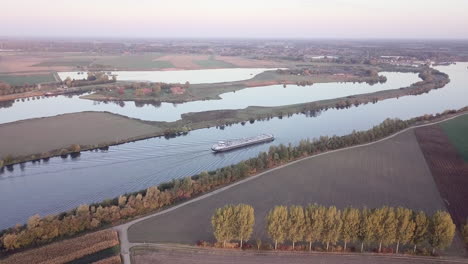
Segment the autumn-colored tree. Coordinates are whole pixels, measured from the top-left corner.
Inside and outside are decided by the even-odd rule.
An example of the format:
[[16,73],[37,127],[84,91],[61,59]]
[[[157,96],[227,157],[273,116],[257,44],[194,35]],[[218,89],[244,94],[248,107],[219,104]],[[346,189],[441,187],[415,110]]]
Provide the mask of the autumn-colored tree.
[[342,229],[341,236],[344,242],[344,250],[346,251],[348,242],[353,242],[357,240],[358,236],[361,219],[360,211],[359,210],[354,208],[348,207],[343,211],[342,218]]
[[227,241],[228,242],[234,238],[234,227],[233,225],[236,214],[235,216],[234,206],[230,205],[224,206],[226,207],[216,209],[214,214],[212,217],[211,221],[214,232],[214,235],[218,242],[222,242],[224,248]]
[[384,207],[382,208],[377,208],[373,210],[372,211],[370,215],[370,223],[372,227],[373,235],[374,235],[373,240],[379,244],[379,248],[378,251],[380,254],[381,250],[382,242],[384,238],[385,234],[384,222],[386,217],[386,208]]
[[64,81],[65,85],[69,86],[67,87],[72,87],[72,80],[70,76],[68,76]]
[[463,224],[462,233],[465,244],[468,244],[468,219],[467,222],[464,226]]
[[385,213],[385,215],[383,223],[383,231],[384,231],[382,239],[381,237],[381,245],[380,245],[379,246],[379,252],[381,252],[381,246],[382,245],[387,246],[388,246],[394,243],[396,239],[397,224],[397,220],[395,215],[395,211],[393,207],[384,207]]
[[74,153],[78,153],[82,150],[81,149],[80,145],[76,144],[72,144],[68,149],[70,152]]
[[342,222],[341,215],[341,211],[336,208],[335,206],[330,206],[332,207],[327,208],[324,215],[324,222],[321,240],[325,245],[326,243],[326,250],[328,251],[330,242],[332,244],[336,244],[339,238],[341,231]]
[[161,92],[161,85],[157,84],[155,84],[152,89],[153,95],[155,96],[159,96]]
[[418,213],[413,213],[413,220],[415,224],[415,228],[414,233],[411,240],[411,244],[415,246],[414,247],[413,251],[416,252],[417,246],[418,245],[427,239],[428,236],[429,220],[427,216],[423,211],[419,211]]
[[289,209],[287,228],[287,237],[292,243],[293,244],[292,249],[294,250],[295,246],[295,242],[300,241],[303,239],[306,226],[305,221],[304,210],[302,206],[290,206]]
[[283,206],[277,206],[271,210],[267,216],[267,232],[271,239],[275,241],[275,251],[277,248],[278,243],[282,243],[286,239],[287,235],[288,213],[287,207]]
[[400,244],[407,245],[413,238],[414,234],[416,225],[412,218],[413,212],[412,210],[405,208],[399,207],[395,209],[396,222],[397,220],[396,229],[396,239],[397,243],[396,248],[396,253],[399,254],[399,248]]
[[434,254],[436,249],[442,250],[451,245],[455,232],[456,227],[449,213],[441,211],[437,211],[432,217],[430,221],[429,230],[429,244],[433,247],[432,253]]
[[309,252],[312,247],[312,243],[321,239],[321,235],[323,228],[325,211],[326,209],[322,206],[316,204],[310,205],[305,209],[305,225],[306,225],[304,233],[304,238],[309,244]]
[[361,212],[361,219],[359,227],[358,238],[360,240],[361,244],[361,250],[359,251],[363,252],[364,248],[364,244],[372,242],[372,241],[374,237],[374,229],[372,223],[372,211],[366,208],[364,208]]
[[120,195],[122,196],[119,196],[118,200],[118,204],[120,207],[124,207],[126,205],[127,201],[127,197],[124,195]]
[[4,247],[8,250],[11,250],[22,247],[18,241],[18,236],[15,234],[6,234],[3,238],[3,243]]
[[240,240],[240,247],[242,250],[243,241],[249,239],[253,231],[253,227],[255,222],[254,215],[254,210],[252,206],[243,204],[240,204],[235,207],[235,229],[234,231],[236,239]]

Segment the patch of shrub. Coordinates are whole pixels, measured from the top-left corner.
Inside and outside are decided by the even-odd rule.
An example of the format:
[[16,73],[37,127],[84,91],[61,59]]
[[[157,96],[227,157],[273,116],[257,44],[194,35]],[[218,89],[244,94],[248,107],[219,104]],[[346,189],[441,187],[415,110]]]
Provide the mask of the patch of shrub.
[[72,144],[68,149],[71,153],[78,153],[82,150],[81,149],[80,145],[76,144]]

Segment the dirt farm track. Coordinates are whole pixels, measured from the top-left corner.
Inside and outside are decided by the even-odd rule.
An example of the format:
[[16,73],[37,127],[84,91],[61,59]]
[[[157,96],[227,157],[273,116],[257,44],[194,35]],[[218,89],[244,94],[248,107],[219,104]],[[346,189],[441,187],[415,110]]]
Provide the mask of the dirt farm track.
[[358,207],[403,206],[432,213],[437,210],[445,208],[434,181],[412,129],[378,143],[357,148],[349,149],[300,161],[294,164],[267,173],[242,185],[238,185],[219,193],[169,212],[134,224],[128,230],[129,241],[135,243],[184,243],[193,244],[200,240],[214,240],[210,223],[210,219],[215,209],[230,203],[244,203],[252,205],[255,210],[256,221],[252,238],[267,239],[264,226],[266,213],[275,205],[306,205],[310,203],[317,203],[325,205],[335,205],[340,208],[352,205]]
[[132,263],[141,264],[188,264],[202,264],[234,263],[243,264],[256,264],[261,263],[282,264],[286,263],[295,264],[325,263],[330,264],[389,264],[393,263],[412,264],[463,263],[468,263],[467,259],[442,259],[419,257],[410,257],[390,255],[385,256],[368,254],[363,255],[359,254],[330,254],[299,252],[292,253],[288,252],[274,253],[276,252],[264,252],[232,250],[221,250],[205,249],[189,247],[170,246],[163,246],[137,247],[132,250]]

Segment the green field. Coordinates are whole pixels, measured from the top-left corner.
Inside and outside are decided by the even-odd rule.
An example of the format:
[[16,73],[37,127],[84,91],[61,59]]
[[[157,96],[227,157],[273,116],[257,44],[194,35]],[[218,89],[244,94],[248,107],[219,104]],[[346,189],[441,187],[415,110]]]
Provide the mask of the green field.
[[449,138],[450,142],[456,147],[459,153],[463,156],[464,160],[468,162],[468,115],[464,115],[445,122],[441,124],[441,126]]
[[32,66],[44,67],[48,67],[67,66],[79,66],[84,67],[82,66],[87,66],[92,63],[92,60],[88,59],[86,60],[53,60],[45,61],[34,65]]
[[157,60],[158,57],[160,57],[160,54],[153,53],[155,54],[139,55],[129,55],[114,57],[104,58],[98,59],[93,63],[95,64],[109,66],[116,68],[121,68],[125,69],[127,68],[140,69],[155,69],[168,68],[172,68],[175,66],[171,62],[167,61]]
[[236,67],[235,65],[224,61],[214,59],[214,57],[213,56],[209,56],[211,57],[207,60],[195,60],[194,63],[195,63],[202,67],[207,68],[231,68]]
[[0,75],[0,81],[2,81],[11,85],[23,85],[26,83],[33,84],[51,82],[55,82],[55,79],[52,73],[47,74],[25,75],[12,75],[8,74]]

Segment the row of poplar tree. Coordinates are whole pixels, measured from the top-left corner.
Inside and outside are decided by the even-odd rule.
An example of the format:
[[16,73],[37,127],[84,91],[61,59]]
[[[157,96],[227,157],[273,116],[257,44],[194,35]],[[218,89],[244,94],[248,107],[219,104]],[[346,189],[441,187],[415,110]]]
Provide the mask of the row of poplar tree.
[[[362,253],[365,244],[378,243],[378,251],[381,252],[383,246],[395,245],[397,254],[401,245],[412,245],[415,252],[417,246],[427,242],[433,249],[433,254],[436,249],[443,250],[452,243],[456,228],[449,213],[438,211],[429,217],[423,211],[415,212],[410,209],[399,207],[384,207],[372,209],[359,209],[349,207],[343,210],[339,210],[335,206],[327,207],[314,204],[306,207],[298,206],[276,206],[268,214],[266,218],[266,230],[269,236],[274,242],[276,251],[279,242],[291,241],[293,250],[297,242],[308,242],[310,251],[314,242],[322,242],[328,251],[330,244],[334,245],[339,242],[343,242],[345,251],[349,242],[360,242]],[[212,220],[215,238],[224,244],[232,240],[239,240],[241,243],[249,239],[253,231],[254,220],[254,210],[251,205],[241,204],[237,205],[228,205],[215,211]]]

